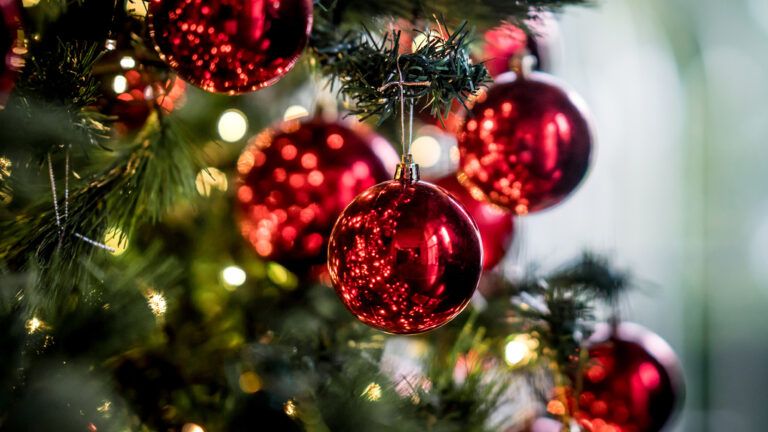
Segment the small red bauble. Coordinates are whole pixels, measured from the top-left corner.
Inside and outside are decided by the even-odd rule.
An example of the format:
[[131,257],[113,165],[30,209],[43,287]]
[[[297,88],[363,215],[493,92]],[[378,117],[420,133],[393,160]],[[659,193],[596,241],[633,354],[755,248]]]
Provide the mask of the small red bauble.
[[356,198],[344,211],[337,221],[330,239],[328,265],[333,286],[345,306],[362,322],[385,332],[400,334],[413,334],[428,331],[447,323],[461,312],[471,299],[480,278],[482,267],[482,245],[477,227],[462,205],[442,189],[423,181],[400,179],[382,183],[369,189]]
[[519,54],[527,47],[529,39],[524,30],[510,23],[504,23],[499,26],[487,31],[484,36],[485,44],[485,49],[483,55],[485,59],[484,63],[490,74],[494,77],[510,71],[510,63],[513,57]]
[[553,78],[543,73],[534,73],[518,78],[512,73],[503,76],[472,109],[472,115],[465,123],[459,135],[460,165],[460,179],[482,191],[487,200],[521,215],[546,209],[563,201],[583,180],[588,170],[592,149],[592,137],[589,115],[583,101],[575,94],[567,90]]
[[20,6],[16,0],[0,0],[0,110],[4,107],[12,90],[19,70],[23,65],[22,53],[18,49],[18,33],[21,28]]
[[149,8],[149,21],[150,31],[159,50],[168,64],[184,79],[209,92],[235,94],[257,90],[275,83],[293,67],[307,43],[312,26],[313,0],[151,0]]
[[592,432],[607,430],[619,432],[659,432],[668,421],[684,397],[684,387],[680,365],[674,353],[667,343],[655,334],[637,324],[621,323],[614,327],[607,325],[599,326],[590,340],[589,353],[590,359],[583,373],[583,387],[577,401],[575,417],[585,430]]
[[496,266],[505,256],[513,238],[514,230],[513,216],[510,212],[488,203],[477,199],[466,189],[460,183],[455,176],[449,176],[436,181],[437,185],[445,189],[459,201],[463,204],[478,226],[482,241],[483,251],[483,269],[488,270]]
[[293,270],[300,270],[308,265],[321,263],[325,256],[328,238],[334,223],[341,212],[359,193],[389,177],[389,173],[398,160],[397,154],[388,142],[360,124],[352,126],[315,119],[301,124],[296,121],[285,122],[276,128],[263,131],[252,139],[238,161],[239,177],[237,195],[240,213],[240,231],[262,258],[279,261]]
[[132,49],[118,50],[105,53],[94,66],[92,73],[101,85],[101,96],[97,102],[96,108],[102,113],[115,118],[113,126],[115,131],[122,135],[137,131],[143,127],[153,110],[160,106],[165,112],[172,112],[184,97],[186,84],[168,73],[168,71],[144,65],[141,53]]

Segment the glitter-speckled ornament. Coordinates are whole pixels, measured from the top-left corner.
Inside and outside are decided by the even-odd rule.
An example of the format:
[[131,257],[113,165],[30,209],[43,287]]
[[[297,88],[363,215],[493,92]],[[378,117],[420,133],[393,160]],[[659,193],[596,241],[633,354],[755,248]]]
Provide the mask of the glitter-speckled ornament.
[[241,233],[259,255],[267,259],[279,261],[292,269],[322,262],[326,252],[328,238],[336,218],[357,194],[389,177],[389,173],[398,160],[397,154],[388,142],[361,124],[329,123],[319,119],[306,122],[290,121],[260,133],[250,140],[249,145],[239,158],[238,165],[239,178],[237,191]]
[[358,196],[344,211],[335,225],[329,245],[328,266],[334,288],[345,306],[362,322],[383,331],[400,334],[411,334],[423,332],[439,327],[457,316],[469,302],[479,281],[482,268],[482,245],[477,227],[463,206],[442,189],[428,183],[403,177],[376,185]]
[[578,408],[573,415],[586,431],[597,432],[608,430],[619,432],[658,432],[663,428],[683,400],[684,390],[681,369],[676,356],[668,344],[657,335],[638,325],[629,323],[621,323],[614,327],[607,325],[599,326],[590,340],[589,350],[590,360],[583,373],[582,389],[577,402]]
[[576,95],[550,76],[542,73],[530,73],[522,78],[510,73],[500,77],[484,98],[473,107],[472,114],[459,134],[460,166],[460,180],[480,190],[490,202],[507,208],[520,215],[542,210],[560,203],[582,182],[588,170],[592,149],[592,136],[589,116],[585,103]]
[[482,240],[483,250],[483,267],[486,271],[496,266],[504,257],[513,239],[514,229],[513,215],[509,212],[498,207],[477,199],[465,188],[458,181],[455,176],[449,176],[436,181],[436,184],[451,193],[457,200],[463,204],[478,226]]
[[21,28],[20,5],[16,0],[0,0],[0,110],[4,107],[10,93],[13,88],[18,71],[23,65],[23,61],[22,54],[26,51],[23,47],[19,45],[19,33]]
[[207,91],[232,94],[254,91],[275,83],[293,67],[307,43],[312,25],[312,0],[151,0],[149,10],[150,29],[159,50],[167,62],[182,78]]

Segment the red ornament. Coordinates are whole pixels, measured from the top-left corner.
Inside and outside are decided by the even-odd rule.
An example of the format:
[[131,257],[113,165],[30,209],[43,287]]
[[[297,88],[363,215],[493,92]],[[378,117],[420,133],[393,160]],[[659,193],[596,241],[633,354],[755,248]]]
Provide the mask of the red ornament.
[[485,45],[484,56],[486,59],[484,63],[490,74],[495,77],[506,72],[510,71],[510,63],[513,57],[519,54],[527,47],[529,39],[524,30],[510,23],[503,23],[503,24],[488,31],[484,34]]
[[186,83],[171,76],[166,70],[144,65],[142,53],[132,49],[127,50],[117,50],[105,53],[93,68],[93,74],[101,84],[101,96],[97,103],[97,109],[103,114],[115,117],[113,128],[118,134],[123,135],[139,130],[143,127],[153,110],[159,107],[166,112],[172,112],[184,98]]
[[482,249],[478,228],[462,205],[440,188],[422,181],[401,179],[384,182],[369,189],[357,197],[344,211],[337,221],[330,239],[328,266],[334,288],[345,306],[362,322],[383,331],[399,334],[413,334],[428,331],[447,323],[461,312],[471,299],[479,280],[482,267]]
[[328,238],[336,218],[357,194],[387,178],[398,159],[397,154],[388,142],[360,124],[353,128],[340,123],[330,123],[315,119],[302,124],[296,121],[286,122],[274,129],[267,129],[253,138],[238,160],[239,176],[237,194],[239,206],[241,233],[259,255],[266,259],[279,261],[292,269],[322,262],[325,256]]
[[192,0],[151,0],[149,8],[149,27],[158,49],[171,68],[175,70],[182,78],[209,92],[235,94],[257,90],[273,84],[293,68],[308,40],[312,25],[313,0],[218,0],[214,1]]
[[21,29],[21,21],[19,4],[14,0],[0,0],[0,109],[4,108],[10,93],[13,88],[18,72],[23,65],[23,58],[21,57],[26,51],[19,43],[19,33]]
[[583,180],[589,167],[592,144],[592,136],[588,112],[583,101],[575,94],[567,90],[553,78],[543,73],[532,73],[526,77],[517,78],[511,73],[502,77],[472,109],[472,114],[459,133],[460,167],[460,180],[482,191],[488,201],[509,209],[519,215],[546,209],[563,201]]
[[578,399],[575,417],[585,430],[592,432],[608,430],[619,432],[659,432],[668,421],[684,397],[684,386],[680,365],[674,353],[667,343],[655,334],[636,324],[622,323],[613,328],[608,325],[601,325],[590,340],[589,352],[590,360],[583,373],[583,387]]
[[436,184],[451,193],[459,202],[463,204],[478,226],[482,241],[483,251],[483,270],[493,269],[504,257],[513,239],[514,230],[513,215],[499,207],[474,198],[472,194],[459,183],[455,176],[448,176],[437,181]]

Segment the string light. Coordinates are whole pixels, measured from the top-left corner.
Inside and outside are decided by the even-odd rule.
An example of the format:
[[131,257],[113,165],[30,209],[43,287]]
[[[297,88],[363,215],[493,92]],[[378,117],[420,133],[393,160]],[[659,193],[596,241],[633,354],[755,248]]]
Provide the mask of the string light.
[[151,289],[147,291],[146,296],[147,302],[150,310],[156,317],[161,318],[164,316],[167,310],[167,301],[162,293],[155,291]]
[[231,109],[223,112],[218,121],[218,133],[223,140],[227,142],[236,142],[241,140],[246,134],[248,130],[248,123],[245,114],[238,110],[234,109]]
[[287,400],[283,406],[284,412],[290,417],[294,418],[298,416],[298,408],[293,400]]
[[195,184],[196,182],[196,189],[200,195],[206,197],[210,196],[213,190],[216,190],[222,192],[226,192],[228,188],[228,180],[226,174],[217,168],[211,167],[203,169],[197,174]]
[[521,334],[515,336],[510,340],[507,343],[505,347],[505,360],[508,365],[514,367],[525,365],[536,357],[536,349],[538,346],[538,341],[527,334]]
[[136,67],[136,62],[134,58],[130,56],[125,56],[120,59],[120,66],[124,69],[132,69]]
[[115,93],[120,94],[124,93],[127,89],[127,84],[128,86],[127,79],[122,75],[118,75],[114,77],[113,84],[112,86]]
[[28,334],[33,334],[44,329],[45,327],[45,323],[37,317],[33,317],[26,322],[25,327]]
[[378,383],[372,382],[365,389],[360,396],[364,397],[370,401],[377,401],[381,399],[382,395],[382,388]]
[[262,383],[261,379],[258,375],[253,372],[244,372],[239,379],[239,385],[242,391],[245,393],[251,394],[256,393],[262,389]]
[[237,266],[232,265],[227,267],[222,271],[221,276],[225,284],[231,287],[237,287],[242,285],[246,282],[247,276],[245,271],[241,268]]
[[294,105],[287,108],[284,114],[283,119],[285,121],[291,121],[298,120],[305,117],[309,117],[309,111],[304,107],[300,105]]

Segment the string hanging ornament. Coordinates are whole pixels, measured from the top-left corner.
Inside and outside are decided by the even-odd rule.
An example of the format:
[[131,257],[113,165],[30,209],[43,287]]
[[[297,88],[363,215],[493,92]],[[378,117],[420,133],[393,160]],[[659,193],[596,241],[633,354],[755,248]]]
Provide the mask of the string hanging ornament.
[[[395,80],[381,86],[380,93],[396,85],[399,89],[402,157],[394,178],[370,188],[355,198],[338,219],[331,234],[328,251],[328,268],[335,291],[348,310],[362,322],[385,332],[399,334],[413,334],[425,332],[444,325],[459,314],[468,304],[478,284],[482,267],[482,249],[478,228],[464,207],[445,190],[419,179],[419,170],[410,151],[413,125],[413,101],[406,96],[406,87],[429,87],[430,82],[405,82],[399,56]],[[410,120],[406,140],[406,114]]]

